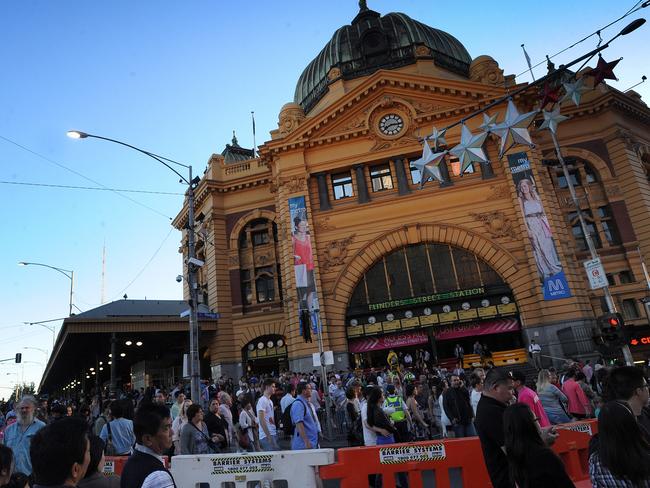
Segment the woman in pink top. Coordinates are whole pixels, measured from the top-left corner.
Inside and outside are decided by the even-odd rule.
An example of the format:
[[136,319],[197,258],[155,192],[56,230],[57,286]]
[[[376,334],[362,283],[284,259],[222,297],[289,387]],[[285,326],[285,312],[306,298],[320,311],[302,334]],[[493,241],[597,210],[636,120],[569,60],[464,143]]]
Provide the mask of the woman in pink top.
[[575,380],[576,371],[572,368],[567,373],[562,388],[563,393],[567,396],[569,414],[578,419],[583,419],[589,417],[591,413],[590,403],[584,392],[580,386]]
[[526,386],[525,387],[526,375],[521,371],[516,370],[512,372],[513,384],[517,393],[517,403],[522,403],[527,405],[533,413],[535,418],[539,423],[542,428],[551,426],[551,423],[536,392]]

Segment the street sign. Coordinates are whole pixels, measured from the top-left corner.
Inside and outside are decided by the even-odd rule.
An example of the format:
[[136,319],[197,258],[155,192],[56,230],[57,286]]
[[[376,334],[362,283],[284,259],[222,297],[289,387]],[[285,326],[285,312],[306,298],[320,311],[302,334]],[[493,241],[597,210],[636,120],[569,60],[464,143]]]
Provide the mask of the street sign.
[[598,258],[583,262],[590,285],[591,289],[599,289],[608,286],[607,278],[603,267],[601,262],[599,258]]
[[333,351],[324,351],[322,354],[318,353],[313,353],[312,355],[313,367],[319,367],[324,364],[325,366],[334,364],[334,360]]
[[220,317],[220,313],[214,313],[202,312],[198,312],[197,314],[198,318],[209,319],[219,319]]

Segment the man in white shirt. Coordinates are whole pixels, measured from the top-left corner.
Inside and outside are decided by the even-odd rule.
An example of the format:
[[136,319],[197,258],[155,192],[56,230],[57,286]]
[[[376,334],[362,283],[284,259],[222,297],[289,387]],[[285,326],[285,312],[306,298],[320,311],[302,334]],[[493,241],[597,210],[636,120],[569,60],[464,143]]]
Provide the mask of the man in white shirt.
[[276,451],[280,450],[277,440],[277,432],[274,415],[274,407],[270,398],[273,394],[275,390],[275,380],[268,378],[263,383],[263,395],[258,401],[256,409],[259,422],[259,440],[262,451]]
[[541,346],[536,343],[534,339],[531,339],[529,347],[529,352],[531,356],[534,367],[538,370],[542,369],[541,360]]
[[287,390],[286,394],[282,398],[280,402],[281,411],[283,414],[288,406],[294,401],[296,388],[294,384],[288,383],[286,386]]
[[413,359],[410,353],[407,352],[405,356],[404,357],[404,363],[406,367],[411,367],[412,363],[413,363]]

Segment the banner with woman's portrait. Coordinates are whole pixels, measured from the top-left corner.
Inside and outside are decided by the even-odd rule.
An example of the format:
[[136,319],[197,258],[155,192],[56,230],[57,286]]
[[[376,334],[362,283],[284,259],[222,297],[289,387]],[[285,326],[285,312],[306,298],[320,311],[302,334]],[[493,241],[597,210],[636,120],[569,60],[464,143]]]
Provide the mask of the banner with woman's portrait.
[[527,230],[543,289],[544,300],[553,300],[570,297],[571,293],[557,252],[550,226],[537,190],[537,186],[531,170],[528,155],[524,152],[508,155],[509,168],[516,186],[519,206],[525,220]]
[[[295,283],[298,300],[298,309],[300,321],[301,335],[307,339],[310,331],[317,333],[318,329],[318,315],[319,307],[314,275],[314,264],[311,237],[309,227],[305,198],[301,196],[288,199],[291,221],[292,251],[293,249]],[[309,324],[309,331],[305,330],[307,324]]]

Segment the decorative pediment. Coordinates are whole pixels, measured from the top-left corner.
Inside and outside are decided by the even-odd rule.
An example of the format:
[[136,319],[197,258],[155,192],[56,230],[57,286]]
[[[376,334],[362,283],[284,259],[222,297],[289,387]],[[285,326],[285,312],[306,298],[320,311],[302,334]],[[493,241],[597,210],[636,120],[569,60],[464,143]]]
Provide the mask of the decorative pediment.
[[[421,120],[429,120],[437,118],[447,118],[466,113],[478,107],[479,103],[501,94],[502,90],[469,81],[434,78],[390,71],[379,71],[366,79],[363,83],[319,113],[312,117],[303,118],[293,106],[287,111],[289,103],[283,110],[283,124],[280,131],[283,137],[268,143],[268,148],[277,150],[283,147],[292,147],[358,137],[373,137],[373,132],[381,139],[381,134],[376,134],[377,115],[392,108],[399,108],[403,114],[408,116],[411,130]],[[412,131],[405,130],[399,137],[415,137]]]

